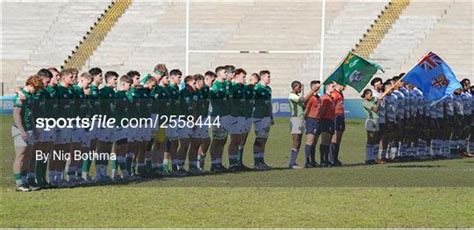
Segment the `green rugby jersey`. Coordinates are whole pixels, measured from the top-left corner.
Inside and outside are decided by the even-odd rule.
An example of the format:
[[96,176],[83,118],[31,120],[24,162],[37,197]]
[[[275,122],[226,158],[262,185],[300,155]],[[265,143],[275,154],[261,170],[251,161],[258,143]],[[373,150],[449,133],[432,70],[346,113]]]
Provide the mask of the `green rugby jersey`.
[[211,89],[210,94],[212,109],[211,116],[224,116],[229,115],[229,111],[228,106],[229,108],[228,99],[228,88],[229,90],[228,83],[225,81],[215,81]]
[[293,92],[292,91],[289,95],[289,106],[291,114],[291,117],[298,117],[303,118],[304,116],[305,109],[305,105],[304,101],[301,100],[301,96]]
[[150,98],[150,90],[141,86],[136,88],[137,97],[139,101],[139,116],[143,118],[147,118],[151,117],[151,113],[152,101]]
[[255,104],[255,94],[254,85],[245,85],[244,89],[245,99],[243,116],[247,118],[252,118]]
[[98,114],[100,113],[100,109],[99,90],[98,86],[91,84],[90,87],[90,93],[89,98],[91,106],[92,107],[91,114]]
[[272,94],[271,89],[268,85],[264,85],[260,83],[255,86],[254,91],[255,89],[255,106],[254,113],[253,117],[257,118],[261,118],[268,117],[272,116],[272,112],[271,95]]
[[74,94],[73,87],[69,87],[67,88],[60,84],[59,83],[56,91],[57,107],[58,117],[67,118],[71,118],[77,116],[74,112],[73,110],[74,100]]
[[58,106],[56,97],[57,89],[57,85],[50,85],[45,88],[48,93],[49,93],[49,97],[46,100],[44,108],[44,109],[48,110],[45,113],[47,117],[54,118],[58,117],[57,116],[57,112]]
[[229,112],[231,116],[235,117],[244,116],[245,114],[246,101],[245,98],[245,88],[244,84],[237,83],[233,82],[230,86],[228,94],[229,96]]
[[196,107],[198,99],[198,95],[194,92],[186,87],[180,91],[180,93],[182,101],[182,107],[181,109],[182,113],[178,115],[186,115],[184,116],[192,115],[196,115]]
[[47,103],[52,100],[51,95],[46,88],[42,88],[32,95],[33,99],[33,115],[35,119],[38,118],[42,118],[51,117],[51,109],[53,108],[47,108],[48,104]]
[[107,115],[109,118],[114,116],[113,115],[115,98],[115,93],[114,89],[108,86],[105,86],[99,90],[99,108],[100,114],[104,115],[103,116]]
[[365,112],[366,112],[368,120],[369,119],[378,119],[379,117],[377,113],[373,111],[372,112],[372,108],[377,106],[377,99],[375,98],[373,98],[369,101],[363,99],[363,107]]
[[73,91],[75,99],[73,105],[73,109],[75,114],[78,116],[82,118],[90,117],[91,115],[91,111],[89,102],[88,97],[84,92],[83,88],[76,84],[74,85],[73,86]]
[[140,101],[139,101],[136,88],[135,87],[131,87],[129,91],[126,92],[127,97],[130,102],[128,113],[128,116],[131,118],[138,118],[139,116]]
[[157,114],[162,115],[168,115],[169,113],[169,107],[170,103],[169,98],[170,100],[169,92],[166,86],[157,85],[154,89],[152,93],[155,99],[155,104],[156,108],[155,110]]
[[124,118],[130,118],[129,110],[130,110],[132,102],[128,96],[127,93],[129,92],[125,91],[117,91],[115,94],[115,105],[113,113],[118,123],[116,124],[120,125],[120,120]]
[[210,96],[210,88],[206,85],[204,85],[203,88],[202,88],[196,92],[198,99],[197,107],[198,113],[197,111],[198,116],[202,116],[204,120],[209,114],[209,110],[210,102],[209,100]]
[[181,98],[178,86],[173,84],[171,84],[167,86],[170,104],[169,110],[170,114],[177,115],[181,115],[182,110],[181,105]]
[[20,115],[22,124],[25,131],[28,131],[33,130],[34,126],[33,107],[34,100],[35,100],[33,95],[28,92],[23,88],[21,91],[25,97],[26,98],[25,100],[21,100],[18,94],[15,95],[14,100],[14,104],[13,106],[21,109]]

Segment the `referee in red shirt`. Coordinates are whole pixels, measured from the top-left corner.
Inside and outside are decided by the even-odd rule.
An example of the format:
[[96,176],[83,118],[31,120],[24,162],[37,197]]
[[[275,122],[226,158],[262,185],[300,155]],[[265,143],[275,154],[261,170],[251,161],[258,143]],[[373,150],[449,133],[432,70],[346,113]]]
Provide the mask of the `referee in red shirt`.
[[335,102],[331,96],[332,93],[335,89],[335,83],[331,82],[325,86],[325,92],[323,96],[321,96],[320,118],[321,145],[320,143],[321,164],[319,165],[322,167],[328,167],[332,166],[329,160],[330,148],[331,140],[334,133],[335,125],[335,120],[336,116],[335,112]]
[[335,132],[332,138],[332,142],[330,146],[330,163],[334,166],[342,166],[342,162],[339,159],[339,153],[340,145],[345,128],[344,104],[344,99],[343,92],[345,86],[335,83],[335,88],[331,95],[334,101],[335,105],[335,129],[334,127]]
[[316,81],[311,81],[310,86],[311,89],[314,93],[309,99],[307,103],[304,115],[306,128],[306,134],[305,157],[306,159],[305,168],[312,168],[317,166],[315,159],[315,150],[316,146],[319,136],[320,132],[319,127],[320,129],[320,115],[319,115],[321,103],[320,97],[318,95],[321,83],[315,80]]

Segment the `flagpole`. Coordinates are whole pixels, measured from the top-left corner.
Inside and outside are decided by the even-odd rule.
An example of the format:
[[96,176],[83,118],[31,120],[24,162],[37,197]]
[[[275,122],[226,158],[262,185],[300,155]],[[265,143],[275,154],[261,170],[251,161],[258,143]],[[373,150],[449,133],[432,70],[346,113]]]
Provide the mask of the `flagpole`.
[[[345,55],[343,59],[338,63],[334,69],[328,76],[330,76],[334,74],[339,67],[347,58],[352,52],[351,50],[349,53]],[[327,79],[325,81],[321,82],[323,85],[324,83]]]

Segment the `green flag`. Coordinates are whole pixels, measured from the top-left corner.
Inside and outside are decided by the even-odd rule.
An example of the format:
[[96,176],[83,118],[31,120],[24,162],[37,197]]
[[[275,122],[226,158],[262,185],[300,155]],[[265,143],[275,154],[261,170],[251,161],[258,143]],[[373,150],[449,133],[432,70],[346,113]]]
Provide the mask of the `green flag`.
[[360,93],[369,82],[373,76],[379,69],[383,72],[385,72],[379,64],[372,63],[357,55],[351,52],[350,51],[343,61],[337,68],[328,78],[323,84],[327,84],[333,81],[345,86],[348,85],[352,87]]

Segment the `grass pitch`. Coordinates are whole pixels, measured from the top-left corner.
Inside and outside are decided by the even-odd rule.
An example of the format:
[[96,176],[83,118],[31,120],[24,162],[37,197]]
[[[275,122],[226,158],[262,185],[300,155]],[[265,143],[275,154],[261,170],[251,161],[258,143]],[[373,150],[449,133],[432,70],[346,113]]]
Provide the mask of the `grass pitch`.
[[[466,159],[399,163],[371,166],[360,165],[364,161],[365,133],[361,119],[348,121],[347,128],[341,149],[342,161],[351,166],[340,168],[286,170],[291,142],[287,120],[280,118],[272,128],[267,148],[266,160],[275,170],[264,172],[252,172],[181,178],[167,178],[146,182],[123,185],[48,190],[26,193],[15,193],[12,175],[13,144],[10,133],[12,118],[2,115],[1,120],[1,192],[0,227],[474,227],[474,159]],[[254,138],[251,134],[244,158],[248,165],[252,165],[251,146]],[[298,162],[302,165],[304,155],[301,150]]]

